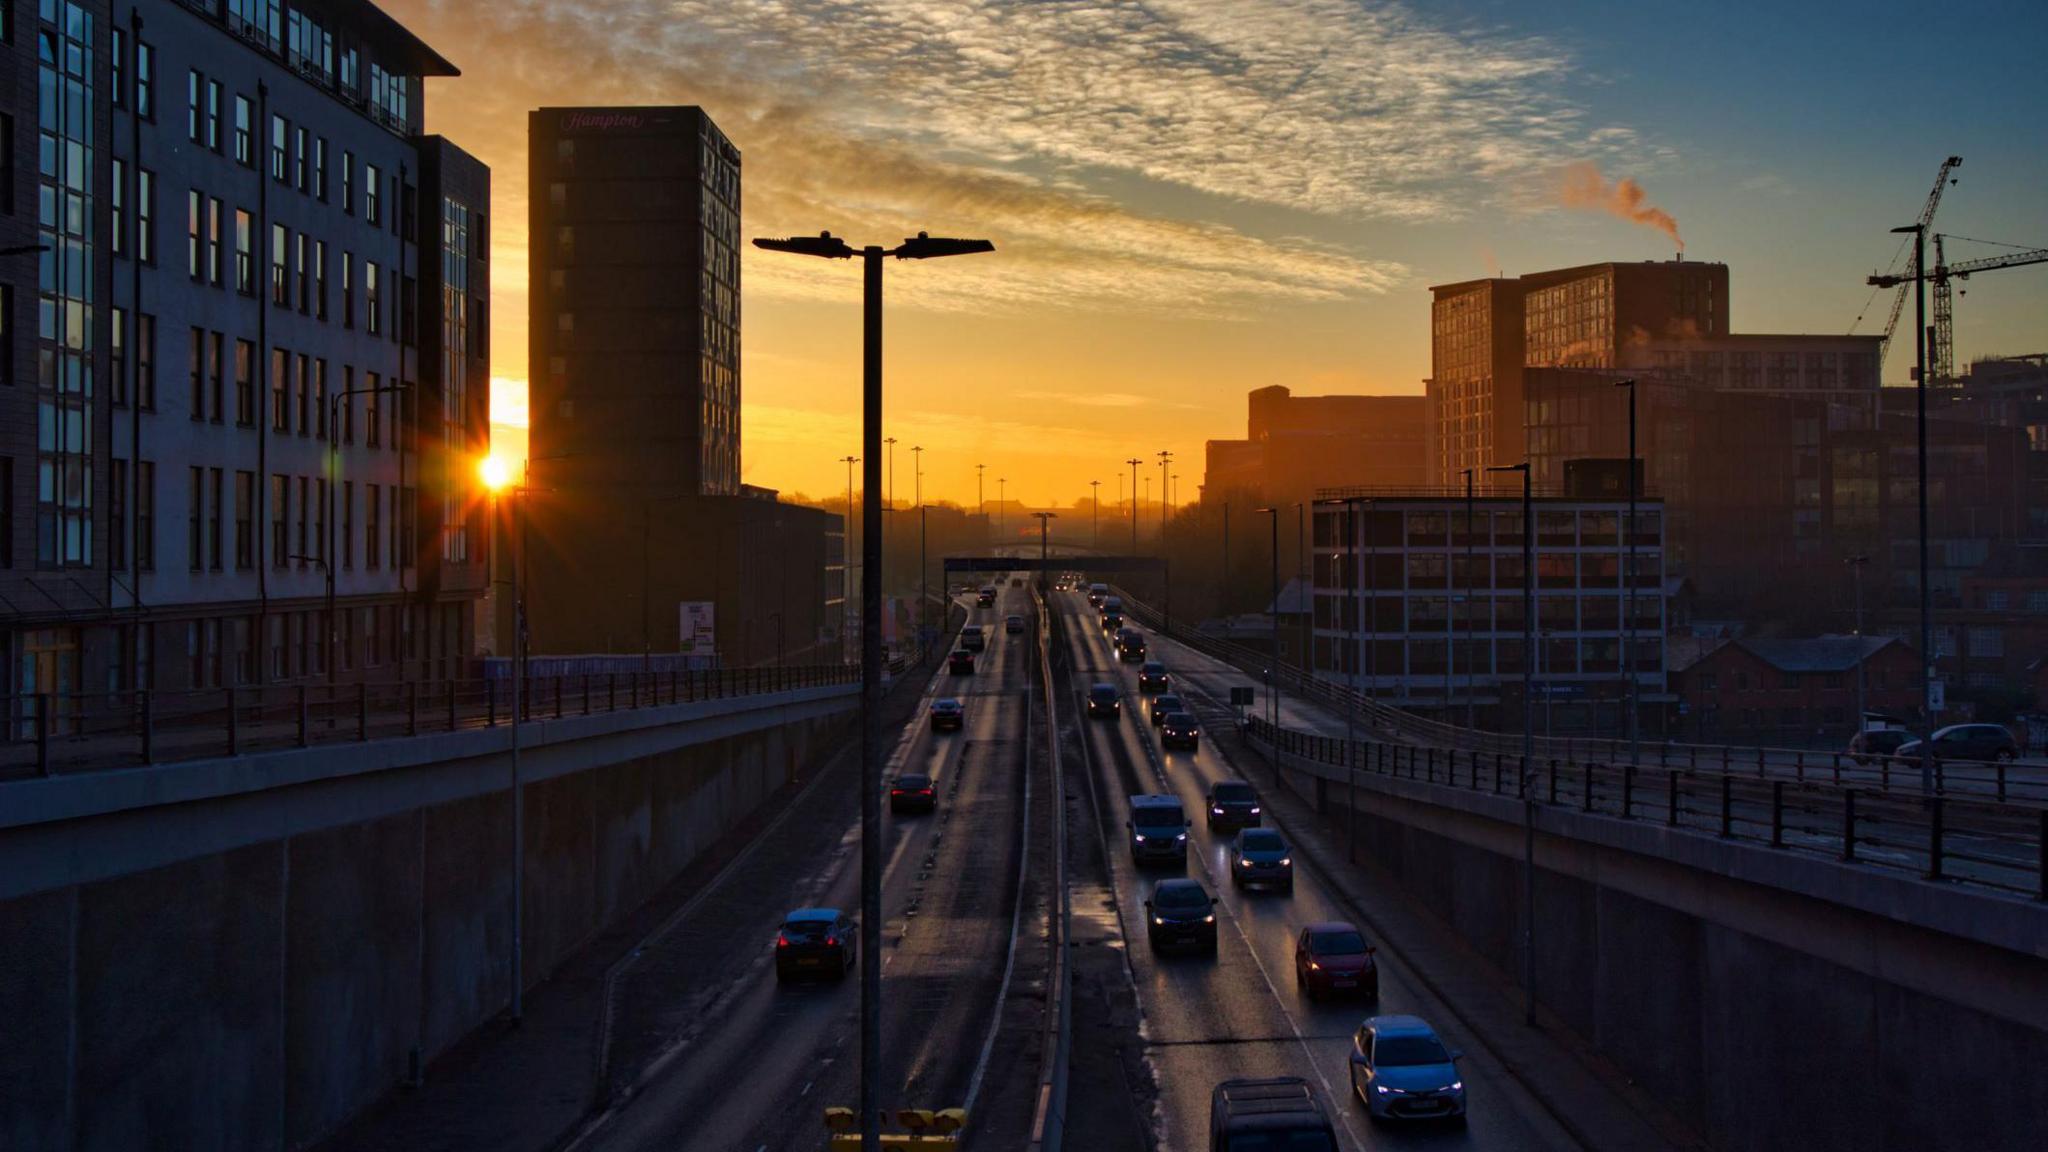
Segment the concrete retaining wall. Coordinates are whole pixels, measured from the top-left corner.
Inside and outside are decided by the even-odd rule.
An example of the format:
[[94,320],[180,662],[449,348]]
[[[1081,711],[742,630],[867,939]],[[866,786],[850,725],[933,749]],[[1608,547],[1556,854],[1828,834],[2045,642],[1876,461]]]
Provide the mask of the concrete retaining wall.
[[[0,818],[0,875],[16,860],[37,859],[0,884],[0,1149],[274,1149],[302,1147],[320,1138],[509,1003],[513,817],[503,730],[441,747],[467,756],[395,766],[377,745],[279,754],[329,758],[328,770],[273,761],[269,785],[195,786],[207,767],[179,765],[154,782],[58,781],[94,796],[40,794],[35,800],[52,819]],[[821,706],[774,711],[760,703],[748,728],[740,701],[717,715],[606,723],[550,741],[533,734],[525,793],[525,976],[536,983],[594,933],[647,899],[793,777],[844,739],[855,697],[842,692]],[[156,806],[107,796],[161,796],[197,788],[193,798]],[[378,760],[378,771],[333,761],[336,755]]]
[[[1714,852],[1748,854],[1742,862],[1703,854],[1697,838],[1597,829],[1580,813],[1539,807],[1536,859],[1536,982],[1539,1001],[1718,1148],[1920,1152],[1927,1148],[2037,1149],[2048,1120],[2048,912],[2036,902],[1704,838]],[[1523,970],[1520,806],[1513,800],[1364,775],[1360,791],[1360,846],[1502,971],[1518,980]],[[1866,904],[1883,903],[1887,884],[1931,889],[1947,921],[1940,930],[1914,923],[1918,899],[1893,895],[1890,915],[1831,898],[1853,886]],[[1313,798],[1316,780],[1288,770],[1288,786]],[[1343,788],[1328,787],[1334,812]]]

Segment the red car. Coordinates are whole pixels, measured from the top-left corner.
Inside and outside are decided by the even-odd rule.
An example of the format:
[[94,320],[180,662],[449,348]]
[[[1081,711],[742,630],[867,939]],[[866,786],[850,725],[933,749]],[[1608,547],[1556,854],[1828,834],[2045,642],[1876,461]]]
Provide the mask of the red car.
[[1304,927],[1298,937],[1295,952],[1295,969],[1298,987],[1312,999],[1322,994],[1359,995],[1376,1002],[1379,998],[1378,975],[1374,949],[1354,925],[1343,922],[1319,922]]
[[889,799],[892,812],[900,814],[915,812],[933,812],[936,804],[934,782],[929,775],[921,773],[903,773],[896,778],[889,789]]

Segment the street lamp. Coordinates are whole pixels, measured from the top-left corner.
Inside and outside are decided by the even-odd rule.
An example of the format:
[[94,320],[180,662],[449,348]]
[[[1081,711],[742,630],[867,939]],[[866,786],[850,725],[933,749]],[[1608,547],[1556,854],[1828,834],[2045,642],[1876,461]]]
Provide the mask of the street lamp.
[[1476,657],[1473,646],[1474,603],[1477,579],[1473,553],[1474,539],[1474,468],[1461,469],[1465,482],[1465,519],[1466,599],[1467,681],[1466,685],[1467,707],[1467,729],[1476,729]]
[[[1271,662],[1276,670],[1279,659],[1280,610],[1279,599],[1277,526],[1278,506],[1268,506],[1255,509],[1255,514],[1264,514],[1270,516],[1271,598],[1269,609],[1271,632]],[[1277,730],[1278,716],[1277,700],[1278,678],[1270,668],[1267,675],[1269,723]]]
[[[523,685],[523,661],[521,657],[525,627],[523,591],[520,579],[520,555],[515,555],[510,566],[513,595],[513,650],[510,660],[512,692],[512,717],[510,741],[510,784],[513,812],[512,848],[511,979],[511,1016],[515,1023],[523,1021],[523,841],[524,807],[520,759],[520,727]],[[492,454],[479,462],[479,475],[493,499],[492,522],[494,530],[499,520],[496,504],[509,494],[514,524],[512,534],[515,550],[520,551],[524,486],[516,481],[510,461]],[[495,556],[486,569],[495,571]]]
[[1859,553],[1846,558],[1845,562],[1851,569],[1853,580],[1854,634],[1858,641],[1856,657],[1857,661],[1857,703],[1856,732],[1860,735],[1866,728],[1866,675],[1865,646],[1861,643],[1864,635],[1863,620],[1863,570],[1870,559],[1868,555]]
[[1007,506],[1006,489],[1006,478],[999,476],[998,539],[1006,539],[1006,510]]
[[1100,545],[1099,522],[1099,496],[1100,480],[1090,480],[1091,490],[1091,534],[1094,548],[1099,551]]
[[1626,731],[1630,746],[1630,763],[1640,763],[1639,734],[1638,678],[1634,660],[1634,629],[1633,592],[1635,561],[1634,534],[1639,485],[1637,439],[1637,381],[1633,376],[1615,382],[1614,387],[1628,389],[1628,507],[1620,541],[1622,553],[1622,609],[1624,618],[1623,643],[1620,663],[1624,680],[1624,699],[1627,710]]
[[1135,557],[1138,553],[1138,525],[1140,504],[1138,500],[1138,488],[1137,467],[1144,462],[1135,456],[1125,461],[1132,467],[1130,489],[1132,506],[1131,513],[1131,555]]
[[1533,531],[1531,471],[1527,460],[1514,465],[1488,466],[1487,472],[1519,472],[1522,478],[1523,496],[1522,534],[1523,570],[1523,696],[1524,700],[1523,749],[1520,777],[1524,822],[1524,933],[1525,1024],[1535,1025],[1535,995],[1533,821],[1535,799],[1529,775],[1533,754],[1534,575],[1533,566]]
[[1041,566],[1038,576],[1039,591],[1042,598],[1046,591],[1046,567],[1049,556],[1049,521],[1057,517],[1056,512],[1042,511],[1029,514],[1040,521],[1041,529]]
[[850,454],[840,459],[848,465],[847,506],[842,537],[842,603],[841,658],[843,663],[846,659],[845,638],[853,618],[853,607],[851,601],[851,573],[854,567],[851,553],[855,521],[853,511],[853,466],[860,461],[859,457]]
[[1932,748],[1933,709],[1932,688],[1936,672],[1931,629],[1931,595],[1929,581],[1929,534],[1927,394],[1927,369],[1925,225],[1918,223],[1890,230],[1895,234],[1911,233],[1914,238],[1913,278],[1915,285],[1916,321],[1916,356],[1915,385],[1917,410],[1918,520],[1918,553],[1920,632],[1923,675],[1921,695],[1925,732],[1918,744],[1923,796],[1931,796],[1933,791]]
[[[880,812],[882,751],[880,616],[881,606],[878,582],[863,579],[861,656],[863,705],[861,719],[862,940],[861,1041],[860,1107],[863,1147],[873,1150],[881,1147],[879,1120],[881,920],[880,880],[883,865]],[[863,262],[863,444],[866,461],[864,506],[869,522],[879,519],[882,411],[882,290],[884,258],[923,259],[994,251],[988,240],[933,237],[922,231],[891,250],[872,244],[859,249]],[[757,238],[752,242],[759,248],[827,259],[850,259],[856,251],[843,240],[823,231],[817,237]],[[870,531],[863,536],[863,563],[871,571],[880,568],[880,539]]]
[[1172,501],[1168,489],[1169,477],[1169,466],[1173,453],[1169,450],[1161,450],[1156,455],[1160,458],[1161,476],[1161,494],[1162,498],[1160,550],[1163,555],[1165,548],[1165,539],[1168,522],[1168,512]]

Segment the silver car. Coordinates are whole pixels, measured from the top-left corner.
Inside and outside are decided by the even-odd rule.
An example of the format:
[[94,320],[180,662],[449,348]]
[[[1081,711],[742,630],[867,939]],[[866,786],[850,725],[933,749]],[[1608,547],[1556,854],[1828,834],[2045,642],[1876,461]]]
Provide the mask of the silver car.
[[1351,1088],[1373,1119],[1443,1119],[1462,1125],[1466,1112],[1465,1089],[1456,1062],[1462,1054],[1447,1049],[1432,1028],[1418,1017],[1399,1015],[1369,1017],[1357,1031],[1350,1060]]

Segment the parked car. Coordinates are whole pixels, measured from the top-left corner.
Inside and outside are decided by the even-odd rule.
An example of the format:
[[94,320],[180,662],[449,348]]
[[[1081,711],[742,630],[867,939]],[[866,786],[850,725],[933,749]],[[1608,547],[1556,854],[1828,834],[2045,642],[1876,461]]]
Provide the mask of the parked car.
[[1428,1024],[1415,1016],[1393,1015],[1369,1017],[1357,1030],[1350,1059],[1351,1089],[1374,1120],[1397,1119],[1443,1119],[1462,1124],[1466,1113],[1465,1089],[1455,1063],[1462,1054],[1448,1049]]
[[1214,954],[1217,950],[1215,902],[1198,881],[1186,878],[1162,879],[1154,884],[1151,897],[1143,902],[1147,912],[1148,943],[1153,951],[1195,950]]
[[[2010,731],[2001,725],[1985,723],[1971,723],[1948,726],[1937,730],[1931,736],[1932,758],[1942,761],[2010,761],[2017,758],[2021,750],[2017,740]],[[1909,761],[1917,759],[1921,753],[1921,740],[1908,740],[1894,751],[1895,758]]]
[[1121,709],[1120,697],[1115,685],[1107,683],[1098,683],[1091,686],[1087,701],[1087,712],[1090,717],[1115,719],[1119,717]]
[[1263,1079],[1232,1079],[1219,1083],[1212,1092],[1209,1152],[1336,1152],[1336,1134],[1322,1102],[1309,1081],[1298,1076]]
[[1900,746],[1912,738],[1908,729],[1889,729],[1876,729],[1860,732],[1851,738],[1847,751],[1855,762],[1860,765],[1873,764],[1897,752]]
[[1298,935],[1295,952],[1296,985],[1312,999],[1322,994],[1355,994],[1376,1002],[1379,997],[1375,949],[1366,942],[1362,933],[1353,924],[1332,921],[1308,924]]
[[898,776],[891,785],[889,792],[891,810],[895,813],[930,812],[935,811],[936,801],[934,781],[927,773],[905,773]]
[[778,983],[808,977],[820,977],[841,980],[856,961],[856,934],[849,918],[834,908],[799,908],[787,914],[776,941],[775,964]]
[[964,707],[960,699],[947,697],[935,700],[930,709],[930,719],[933,731],[960,730],[964,727]]
[[963,648],[954,650],[949,656],[948,665],[949,674],[960,675],[972,675],[975,671],[975,662],[974,653]]
[[1234,885],[1240,887],[1256,884],[1275,884],[1291,892],[1293,887],[1291,849],[1278,831],[1264,828],[1249,828],[1240,832],[1233,842],[1231,857],[1231,877]]
[[1170,684],[1170,677],[1163,662],[1155,660],[1148,660],[1141,665],[1138,677],[1139,691],[1143,694],[1153,694],[1165,692]]
[[1190,751],[1199,751],[1200,733],[1195,717],[1187,711],[1177,711],[1167,715],[1160,728],[1160,741],[1162,748],[1169,750],[1178,748]]
[[1207,824],[1210,829],[1254,827],[1262,823],[1260,800],[1252,784],[1242,780],[1220,781],[1212,787],[1206,798]]

